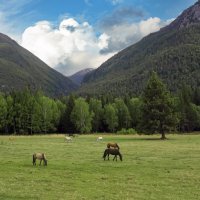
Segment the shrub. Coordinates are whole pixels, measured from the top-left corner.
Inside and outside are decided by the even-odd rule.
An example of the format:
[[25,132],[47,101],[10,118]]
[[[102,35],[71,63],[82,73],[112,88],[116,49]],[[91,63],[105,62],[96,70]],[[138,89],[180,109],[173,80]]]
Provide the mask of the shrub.
[[131,128],[127,129],[123,128],[119,131],[117,131],[117,134],[129,135],[133,134],[137,134],[137,131],[135,129]]

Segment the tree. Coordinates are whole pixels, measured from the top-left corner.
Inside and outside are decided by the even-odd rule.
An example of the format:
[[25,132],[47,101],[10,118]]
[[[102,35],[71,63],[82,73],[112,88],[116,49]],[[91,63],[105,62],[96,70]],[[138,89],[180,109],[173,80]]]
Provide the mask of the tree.
[[199,125],[199,107],[196,105],[192,103],[192,93],[191,88],[185,85],[184,84],[179,94],[178,111],[179,109],[180,115],[180,124],[179,122],[180,129],[181,131],[185,131],[189,132],[195,130]]
[[166,139],[165,132],[170,130],[175,127],[178,121],[176,113],[174,111],[174,104],[173,99],[170,94],[163,82],[161,81],[155,72],[153,72],[150,78],[144,91],[144,93],[142,97],[143,102],[142,111],[142,123],[144,130],[148,133],[156,133],[156,132],[161,134],[161,139]]
[[128,108],[130,113],[131,119],[131,126],[134,128],[138,128],[140,124],[142,116],[142,111],[141,113],[142,106],[142,102],[140,98],[134,98],[130,99],[130,100],[128,104]]
[[118,121],[117,112],[115,108],[112,104],[107,104],[109,105],[106,105],[104,109],[104,113],[105,123],[107,124],[109,131],[114,132],[116,129],[118,125]]
[[0,94],[0,129],[4,129],[5,131],[6,123],[7,109],[7,104],[6,100],[2,94]]
[[114,104],[116,108],[118,120],[118,127],[121,131],[122,128],[127,128],[125,129],[129,128],[130,123],[131,119],[129,111],[126,105],[123,100],[124,99],[120,99],[118,98],[116,99],[115,100],[115,104]]
[[66,132],[71,133],[75,132],[75,128],[73,123],[71,119],[71,114],[75,104],[75,99],[74,95],[71,95],[64,100],[65,104],[66,104],[66,108],[64,113],[62,115],[60,121],[59,128],[61,132]]
[[95,132],[99,131],[101,129],[102,119],[103,112],[102,103],[101,101],[93,98],[91,98],[89,102],[89,106],[90,112],[94,114],[92,121],[92,130]]
[[93,115],[89,111],[89,106],[87,102],[83,98],[79,98],[75,100],[75,104],[71,114],[71,120],[75,126],[78,132],[79,131],[81,133],[86,133],[90,132],[92,127],[91,123]]

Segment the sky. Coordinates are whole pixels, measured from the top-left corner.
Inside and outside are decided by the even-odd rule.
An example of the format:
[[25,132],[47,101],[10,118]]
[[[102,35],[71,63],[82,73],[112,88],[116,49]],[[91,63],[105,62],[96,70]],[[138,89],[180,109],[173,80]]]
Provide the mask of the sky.
[[171,22],[187,8],[195,3],[197,0],[169,0],[165,1],[161,0],[0,0],[0,32],[9,36],[18,42],[22,46],[30,51],[50,66],[60,72],[67,76],[86,68],[95,68],[100,66],[101,64],[121,50],[137,42],[142,38],[147,35],[158,30]]

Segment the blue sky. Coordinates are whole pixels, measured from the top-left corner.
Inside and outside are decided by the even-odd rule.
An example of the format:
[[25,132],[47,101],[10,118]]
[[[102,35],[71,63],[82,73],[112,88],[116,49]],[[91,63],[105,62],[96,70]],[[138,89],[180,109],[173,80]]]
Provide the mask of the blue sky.
[[104,61],[124,48],[138,41],[143,37],[152,32],[157,31],[162,27],[170,23],[175,18],[185,9],[194,4],[197,0],[170,0],[166,1],[156,0],[0,0],[0,31],[15,39],[20,44],[29,50],[49,65],[64,74],[69,75],[81,69],[88,67],[98,67]]

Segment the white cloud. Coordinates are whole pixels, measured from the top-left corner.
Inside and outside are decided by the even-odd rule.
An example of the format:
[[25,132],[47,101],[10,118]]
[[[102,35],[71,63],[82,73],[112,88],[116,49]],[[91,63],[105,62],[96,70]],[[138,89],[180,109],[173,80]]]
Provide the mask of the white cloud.
[[58,70],[66,75],[69,75],[75,72],[84,68],[93,67],[97,67],[103,62],[109,58],[114,53],[110,53],[106,55],[101,55],[100,53],[101,49],[106,48],[108,44],[108,37],[105,33],[97,37],[93,28],[93,27],[86,22],[82,23],[78,23],[75,19],[71,18],[62,20],[58,28],[55,28],[50,22],[46,21],[41,21],[37,23],[33,26],[27,28],[24,32],[22,36],[22,46],[29,50],[50,66]]
[[140,22],[134,23],[129,23],[117,24],[110,27],[104,29],[104,33],[107,35],[108,39],[108,46],[101,51],[101,52],[105,54],[109,52],[115,52],[120,50],[128,46],[137,42],[145,36],[153,32],[155,32],[159,30],[164,26],[168,24],[169,24],[170,20],[166,21],[163,21],[159,18],[156,17],[152,18],[152,17],[145,20],[141,20]]
[[70,75],[84,68],[97,67],[113,55],[124,48],[135,43],[148,34],[157,31],[169,22],[165,22],[156,17],[134,23],[129,23],[117,24],[103,30],[101,35],[97,36],[92,26],[87,22],[80,23],[72,18],[65,19],[61,21],[58,27],[56,27],[48,21],[41,21],[30,27],[25,30],[22,36],[22,46],[29,50],[50,66],[55,69],[66,75]]

